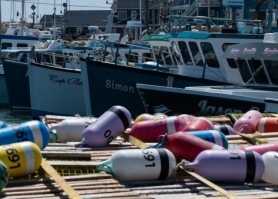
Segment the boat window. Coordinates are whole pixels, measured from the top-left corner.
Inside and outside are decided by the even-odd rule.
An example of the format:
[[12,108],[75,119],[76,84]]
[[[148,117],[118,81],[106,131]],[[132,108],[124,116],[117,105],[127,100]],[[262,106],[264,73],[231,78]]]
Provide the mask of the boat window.
[[12,47],[12,43],[2,43],[2,49],[7,49]]
[[126,59],[130,62],[138,63],[138,53],[132,52],[130,54],[126,54]]
[[28,54],[24,53],[21,58],[20,61],[20,62],[27,63],[27,55]]
[[263,84],[267,84],[269,83],[267,78],[266,75],[264,68],[260,60],[252,59],[250,60],[248,60],[249,65],[253,74],[254,78],[257,83]]
[[219,64],[218,60],[212,45],[210,44],[212,43],[206,42],[201,42],[201,45],[200,43],[204,56],[205,54],[205,61],[209,67],[219,68],[220,67]]
[[192,65],[193,63],[191,58],[189,52],[188,48],[185,42],[183,41],[178,41],[178,43],[182,56],[183,59],[185,64],[188,65]]
[[244,82],[247,83],[254,83],[254,80],[252,76],[248,66],[245,60],[241,59],[237,59],[237,63],[239,71]]
[[274,84],[278,84],[278,61],[270,60],[265,60],[264,62],[268,73],[272,83]]
[[143,63],[149,61],[153,61],[152,54],[150,53],[143,53],[143,60],[142,61]]
[[24,43],[19,43],[18,42],[17,47],[28,47],[28,44]]
[[173,48],[171,47],[169,47],[171,55],[171,57],[175,66],[177,65],[177,61],[176,60],[173,56],[174,56]]
[[222,49],[224,53],[228,47],[232,45],[236,44],[238,43],[225,43],[222,45]]
[[170,56],[171,56],[169,52],[169,48],[168,50],[167,46],[161,46],[161,49],[165,64],[169,65],[173,65],[172,61]]
[[201,54],[199,49],[196,43],[194,42],[189,42],[189,46],[192,53],[193,57],[194,60],[196,65],[199,66],[204,66],[204,62],[203,62]]
[[52,61],[51,56],[47,55],[43,55],[43,62],[52,63]]
[[160,48],[157,46],[153,46],[153,52],[155,57],[155,61],[160,63],[162,60],[161,61]]
[[232,68],[237,68],[237,65],[235,59],[231,58],[227,58],[226,61],[227,59],[228,65]]

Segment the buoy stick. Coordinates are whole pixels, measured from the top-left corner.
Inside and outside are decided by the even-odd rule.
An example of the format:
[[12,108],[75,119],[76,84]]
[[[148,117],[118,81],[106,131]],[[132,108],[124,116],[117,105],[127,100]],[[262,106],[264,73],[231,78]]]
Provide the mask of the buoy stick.
[[257,131],[258,132],[256,132],[253,134],[247,134],[236,132],[235,133],[240,136],[242,137],[242,139],[246,140],[248,142],[253,145],[258,143],[260,144],[264,144],[269,142],[265,139],[261,138],[261,133]]
[[43,159],[41,165],[41,166],[55,181],[64,191],[68,194],[69,198],[76,199],[81,199],[81,196],[65,181],[62,177],[47,161]]
[[[194,172],[185,170],[180,166],[180,168],[184,170],[185,172],[202,182],[210,187],[215,190],[222,194],[226,197],[230,199],[235,199],[236,197],[236,196],[230,193],[224,189],[218,186],[210,181],[206,179]],[[143,148],[147,148],[151,146],[134,137],[130,135],[127,134],[129,133],[124,133],[123,136],[125,140],[138,147],[142,149]]]

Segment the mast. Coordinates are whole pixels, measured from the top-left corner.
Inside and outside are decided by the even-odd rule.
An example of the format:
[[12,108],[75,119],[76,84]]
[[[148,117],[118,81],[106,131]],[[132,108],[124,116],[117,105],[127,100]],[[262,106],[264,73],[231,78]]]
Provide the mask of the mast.
[[53,23],[54,28],[53,31],[53,36],[55,40],[56,38],[56,0],[54,0],[54,10]]
[[25,25],[24,21],[24,17],[25,13],[24,12],[25,8],[24,10],[25,6],[25,0],[22,0],[22,5],[21,10],[22,8],[21,12],[22,14],[20,22],[21,23],[21,27],[20,34],[19,35],[23,36],[24,34],[24,25]]
[[2,16],[1,8],[1,4],[2,0],[0,0],[0,34],[2,34],[2,19],[1,14]]

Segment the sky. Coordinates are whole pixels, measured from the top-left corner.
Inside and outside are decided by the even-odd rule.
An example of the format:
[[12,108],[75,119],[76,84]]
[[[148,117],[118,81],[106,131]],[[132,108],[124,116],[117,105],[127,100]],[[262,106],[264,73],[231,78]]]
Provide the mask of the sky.
[[[34,11],[36,14],[36,22],[45,14],[53,14],[54,12],[54,7],[56,7],[56,13],[57,15],[63,13],[64,9],[62,5],[67,2],[68,6],[68,10],[109,10],[111,6],[111,4],[113,0],[108,0],[108,4],[106,4],[106,0],[25,0],[25,17],[27,21],[28,22],[32,22],[32,20],[31,15],[33,11],[30,7],[34,4],[36,8]],[[19,21],[21,17],[22,9],[22,0],[0,0],[1,2],[1,18],[2,22],[7,21],[11,21],[12,19],[15,21]],[[18,11],[20,16],[16,16]]]

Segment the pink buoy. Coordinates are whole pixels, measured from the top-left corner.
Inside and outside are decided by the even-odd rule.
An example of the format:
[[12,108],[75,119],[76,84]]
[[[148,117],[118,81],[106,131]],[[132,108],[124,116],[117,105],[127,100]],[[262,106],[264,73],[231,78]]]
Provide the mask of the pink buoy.
[[118,136],[124,132],[129,126],[130,128],[132,118],[130,113],[125,107],[119,106],[114,106],[100,116],[95,122],[91,123],[88,127],[84,129],[83,134],[83,138],[80,144],[84,144],[91,147],[100,147],[108,145],[111,142]]
[[212,122],[208,119],[203,117],[199,117],[194,119],[189,123],[191,124],[187,125],[186,126],[183,130],[184,131],[189,131],[206,130],[214,130],[214,126]]
[[226,150],[207,150],[200,153],[193,162],[184,162],[183,167],[185,169],[192,170],[203,177],[211,181],[224,182],[233,182],[242,183],[246,182],[250,183],[259,181],[261,178],[265,169],[265,165],[261,155],[254,151],[242,151],[242,150],[234,152]]
[[157,142],[158,138],[158,136],[163,135],[166,133],[171,134],[180,131],[185,128],[186,124],[183,118],[182,118],[178,116],[173,116],[159,120],[153,120],[137,122],[131,127],[130,134],[131,135],[139,139],[144,142]]
[[254,133],[255,131],[255,124],[257,120],[263,117],[263,116],[259,111],[255,110],[250,110],[240,117],[235,123],[233,127],[236,132],[244,133],[249,134]]
[[261,155],[262,155],[267,152],[272,151],[278,152],[278,143],[276,142],[272,143],[270,143],[255,145],[246,146],[239,148],[242,150],[246,151],[248,150],[255,151]]
[[265,117],[258,119],[255,124],[255,131],[258,131],[262,133],[274,132],[278,132],[278,118],[272,117]]
[[185,132],[178,132],[171,135],[167,135],[166,139],[162,136],[159,136],[159,141],[163,140],[162,147],[164,144],[164,147],[170,150],[174,155],[178,162],[183,159],[185,159],[189,161],[193,161],[199,153],[205,150],[211,149],[216,150],[225,150],[225,148],[223,147],[210,142],[202,139],[193,135],[188,134]]
[[181,117],[183,120],[184,118],[184,122],[185,120],[186,125],[190,125],[193,120],[197,118],[196,117],[186,114],[182,114],[178,116]]

